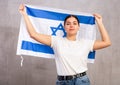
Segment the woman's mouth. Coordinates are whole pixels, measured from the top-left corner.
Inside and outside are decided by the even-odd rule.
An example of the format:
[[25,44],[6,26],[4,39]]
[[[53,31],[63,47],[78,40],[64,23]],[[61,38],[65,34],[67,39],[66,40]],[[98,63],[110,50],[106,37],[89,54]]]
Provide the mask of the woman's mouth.
[[69,29],[69,31],[74,31],[76,29]]

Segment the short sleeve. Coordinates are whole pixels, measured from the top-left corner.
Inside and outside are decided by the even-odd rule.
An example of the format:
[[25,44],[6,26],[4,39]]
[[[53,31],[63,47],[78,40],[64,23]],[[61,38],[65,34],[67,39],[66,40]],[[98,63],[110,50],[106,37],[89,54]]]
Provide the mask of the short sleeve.
[[82,39],[85,41],[85,45],[90,52],[93,52],[93,48],[95,40],[94,40]]
[[51,45],[52,49],[56,44],[57,42],[57,36],[51,36]]
[[90,51],[93,52],[93,48],[95,40],[90,40]]

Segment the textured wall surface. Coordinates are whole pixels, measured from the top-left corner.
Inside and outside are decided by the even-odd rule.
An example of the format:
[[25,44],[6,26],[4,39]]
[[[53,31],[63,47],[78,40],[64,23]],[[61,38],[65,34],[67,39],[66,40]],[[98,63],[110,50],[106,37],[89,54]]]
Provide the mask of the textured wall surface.
[[[55,85],[56,77],[56,69],[54,60],[41,58],[38,58],[30,56],[24,56],[24,60],[23,67],[20,66],[20,60],[21,60],[20,56],[17,56],[16,53],[17,43],[21,16],[18,11],[18,6],[19,8],[20,3],[32,4],[32,5],[49,7],[56,8],[65,9],[75,11],[85,12],[94,13],[96,12],[101,14],[103,17],[103,21],[108,32],[111,38],[112,44],[112,46],[104,49],[100,50],[97,51],[95,64],[88,64],[88,68],[89,68],[88,72],[92,85],[120,85],[120,50],[119,46],[120,42],[119,37],[120,39],[120,12],[119,5],[120,1],[118,0],[67,0],[0,0],[0,85]],[[99,37],[99,32],[98,34],[98,39]]]

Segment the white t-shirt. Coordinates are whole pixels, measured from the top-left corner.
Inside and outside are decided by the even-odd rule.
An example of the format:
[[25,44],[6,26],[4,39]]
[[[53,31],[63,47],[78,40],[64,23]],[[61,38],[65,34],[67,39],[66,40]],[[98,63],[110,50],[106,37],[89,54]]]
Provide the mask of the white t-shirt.
[[51,46],[53,49],[55,54],[55,58],[57,70],[58,75],[74,75],[78,73],[81,73],[87,70],[88,69],[87,66],[87,60],[89,52],[93,50],[93,46],[94,42],[93,40],[87,40],[83,39],[74,41],[69,40],[66,38],[56,36],[52,36],[51,45]]

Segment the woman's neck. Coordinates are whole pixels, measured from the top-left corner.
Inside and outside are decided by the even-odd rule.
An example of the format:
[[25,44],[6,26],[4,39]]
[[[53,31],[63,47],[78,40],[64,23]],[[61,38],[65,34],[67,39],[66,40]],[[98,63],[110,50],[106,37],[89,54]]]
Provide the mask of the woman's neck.
[[68,37],[68,34],[66,38],[69,40],[74,41],[76,40],[76,36],[71,36],[69,35]]

